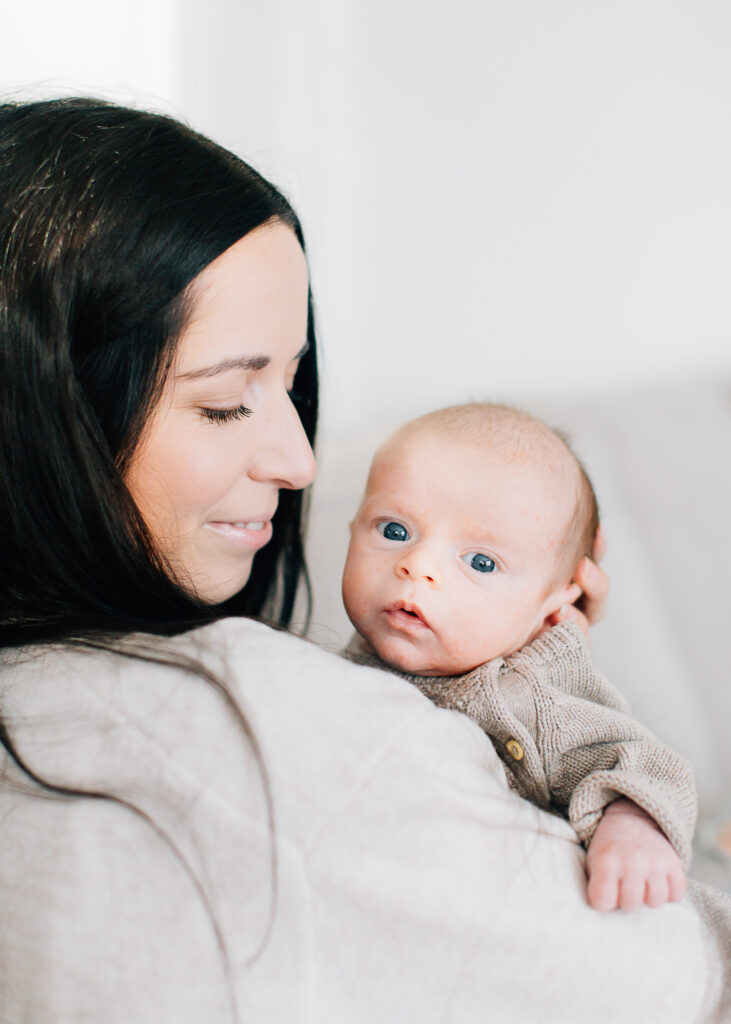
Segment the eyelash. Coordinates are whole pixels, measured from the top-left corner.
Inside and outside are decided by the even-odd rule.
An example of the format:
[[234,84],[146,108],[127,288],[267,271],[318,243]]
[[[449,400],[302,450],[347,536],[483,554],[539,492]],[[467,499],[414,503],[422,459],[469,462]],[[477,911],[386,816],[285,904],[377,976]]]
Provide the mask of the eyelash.
[[212,422],[220,424],[228,422],[233,420],[246,418],[252,415],[252,410],[242,405],[234,408],[226,409],[203,408],[200,410],[203,417]]

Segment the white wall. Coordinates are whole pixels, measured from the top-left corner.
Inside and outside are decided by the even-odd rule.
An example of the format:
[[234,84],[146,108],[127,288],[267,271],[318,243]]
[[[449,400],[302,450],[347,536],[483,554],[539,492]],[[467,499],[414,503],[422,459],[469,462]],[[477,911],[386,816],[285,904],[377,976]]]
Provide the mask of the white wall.
[[5,98],[45,98],[52,95],[103,95],[116,101],[165,107],[175,102],[179,43],[177,33],[177,0],[125,0],[124,4],[113,5],[91,0],[33,0],[27,2],[2,3],[0,23],[0,94]]
[[573,0],[442,4],[379,0],[365,4],[277,2],[261,12],[217,0],[214,18],[194,14],[185,30],[186,66],[197,66],[197,81],[188,80],[184,104],[203,125],[240,142],[292,191],[309,229],[325,344],[327,422],[354,426],[365,416],[400,416],[453,399],[490,395],[521,401],[545,394],[585,394],[650,379],[731,367],[730,226],[731,135],[729,131],[731,8],[724,0],[598,3]]
[[724,0],[620,0],[612,5],[581,0],[455,1],[448,5],[410,0],[307,0],[210,0],[133,0],[119,8],[77,0],[61,5],[45,0],[4,12],[0,52],[0,91],[33,84],[37,93],[92,91],[171,110],[247,156],[284,186],[300,211],[308,233],[324,346],[326,427],[353,428],[366,418],[394,419],[449,401],[486,395],[530,404],[535,397],[590,394],[644,380],[731,369],[731,204],[727,201],[731,170],[731,6]]

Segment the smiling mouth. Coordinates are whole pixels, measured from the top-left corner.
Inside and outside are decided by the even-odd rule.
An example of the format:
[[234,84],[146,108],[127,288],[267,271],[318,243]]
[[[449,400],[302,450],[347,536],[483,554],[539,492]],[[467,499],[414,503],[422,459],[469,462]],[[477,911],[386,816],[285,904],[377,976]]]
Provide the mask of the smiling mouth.
[[260,520],[230,522],[220,521],[209,521],[205,525],[214,532],[247,550],[255,550],[266,545],[273,535],[271,519],[259,519]]

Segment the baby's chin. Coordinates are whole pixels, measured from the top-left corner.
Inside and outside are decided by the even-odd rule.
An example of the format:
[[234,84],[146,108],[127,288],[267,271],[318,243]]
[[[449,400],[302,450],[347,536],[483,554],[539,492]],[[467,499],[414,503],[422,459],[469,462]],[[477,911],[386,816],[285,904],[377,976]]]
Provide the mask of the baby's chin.
[[405,638],[395,637],[369,639],[369,644],[381,660],[396,670],[413,675],[438,677],[457,676],[465,674],[477,667],[480,662],[468,663],[445,654],[435,654],[421,650]]

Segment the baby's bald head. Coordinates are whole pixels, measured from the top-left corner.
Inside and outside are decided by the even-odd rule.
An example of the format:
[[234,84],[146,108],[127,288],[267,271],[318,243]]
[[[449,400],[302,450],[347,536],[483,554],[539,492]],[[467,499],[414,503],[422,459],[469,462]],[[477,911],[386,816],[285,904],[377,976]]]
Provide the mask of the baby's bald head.
[[580,558],[592,551],[598,516],[592,486],[564,440],[535,418],[502,406],[471,404],[439,410],[406,424],[381,447],[372,463],[365,494],[351,526],[351,538],[343,578],[343,598],[350,620],[381,659],[405,672],[443,676],[460,675],[493,658],[517,652],[550,625],[561,606],[574,602],[581,592],[573,577]]
[[398,446],[416,435],[429,435],[471,446],[478,450],[483,446],[509,464],[541,475],[554,493],[565,499],[566,521],[562,533],[563,540],[557,551],[555,573],[548,585],[570,580],[581,558],[585,555],[591,557],[599,520],[597,500],[589,477],[562,434],[527,413],[505,406],[486,403],[472,403],[444,408],[428,413],[405,424],[381,446],[373,461],[371,475],[377,468],[380,460],[393,453]]

